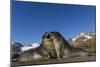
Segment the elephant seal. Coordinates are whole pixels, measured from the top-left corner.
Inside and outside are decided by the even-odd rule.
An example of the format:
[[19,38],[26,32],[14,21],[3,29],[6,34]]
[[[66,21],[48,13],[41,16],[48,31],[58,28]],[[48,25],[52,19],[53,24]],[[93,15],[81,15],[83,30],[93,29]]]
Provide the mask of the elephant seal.
[[50,58],[49,54],[46,49],[45,49],[43,45],[40,45],[40,46],[34,49],[31,49],[26,51],[19,56],[17,60],[19,62],[26,62],[35,61],[46,60]]
[[89,53],[84,50],[80,48],[75,48],[71,46],[59,32],[50,32],[51,37],[53,40],[55,46],[56,54],[57,52],[57,57],[58,59],[62,58],[66,58],[74,56],[87,56]]
[[53,41],[53,40],[50,36],[48,32],[45,32],[42,37],[42,41],[40,46],[34,49],[29,49],[31,50],[26,51],[19,56],[18,59],[19,62],[24,62],[33,61],[37,61],[44,60],[57,58],[57,57],[54,44]]
[[45,32],[42,38],[42,44],[44,47],[45,48],[46,48],[49,53],[51,59],[56,59],[57,57],[57,56],[54,44],[53,40],[50,35],[49,32]]

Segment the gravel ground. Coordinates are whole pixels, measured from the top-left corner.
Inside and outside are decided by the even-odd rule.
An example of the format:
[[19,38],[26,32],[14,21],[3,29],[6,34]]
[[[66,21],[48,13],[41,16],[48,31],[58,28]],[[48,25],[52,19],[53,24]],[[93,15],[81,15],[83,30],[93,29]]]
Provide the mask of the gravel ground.
[[11,65],[13,67],[15,67],[18,66],[16,67],[21,66],[34,65],[39,65],[50,64],[54,64],[67,63],[72,63],[76,62],[74,63],[79,62],[83,62],[96,61],[96,56],[88,56],[86,57],[75,57],[64,59],[56,60],[58,59],[53,59],[42,61],[28,62],[22,63],[16,62],[12,62]]

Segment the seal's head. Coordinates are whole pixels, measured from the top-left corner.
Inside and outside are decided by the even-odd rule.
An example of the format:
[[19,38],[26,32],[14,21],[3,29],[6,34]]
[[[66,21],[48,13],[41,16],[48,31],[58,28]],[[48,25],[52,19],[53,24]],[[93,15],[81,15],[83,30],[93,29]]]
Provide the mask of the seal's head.
[[44,38],[49,39],[50,39],[50,35],[49,32],[45,32],[42,38],[42,39],[46,39]]
[[56,32],[50,32],[50,35],[53,40],[54,44],[58,44],[63,45],[61,44],[66,45],[68,45],[66,46],[70,48],[70,45],[67,41],[61,34],[61,33],[54,31]]
[[54,43],[52,38],[49,32],[45,32],[42,38],[42,44],[48,49],[53,49],[54,51]]
[[46,44],[50,43],[48,42],[53,42],[53,41],[49,33],[50,32],[45,32],[42,38],[42,42]]
[[60,41],[60,40],[62,37],[60,33],[58,32],[50,32],[50,35],[53,40]]

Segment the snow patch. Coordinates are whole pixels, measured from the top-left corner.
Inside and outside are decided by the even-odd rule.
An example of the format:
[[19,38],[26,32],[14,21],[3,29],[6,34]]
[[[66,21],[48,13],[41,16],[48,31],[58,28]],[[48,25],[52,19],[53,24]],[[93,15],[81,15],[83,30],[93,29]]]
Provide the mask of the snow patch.
[[[92,39],[94,37],[89,36],[89,33],[81,32],[83,33],[81,33],[77,36],[72,39],[72,40],[74,43],[76,39],[80,37],[84,37],[87,38],[83,40],[86,41],[88,39]],[[94,34],[94,33],[93,32],[93,34]]]
[[72,40],[73,42],[80,36],[78,36],[74,38]]
[[91,39],[93,37],[87,36],[83,36],[89,39]]
[[25,46],[21,48],[22,53],[23,51],[27,51],[27,50],[36,48],[40,46],[40,44],[38,43],[33,43],[32,46]]

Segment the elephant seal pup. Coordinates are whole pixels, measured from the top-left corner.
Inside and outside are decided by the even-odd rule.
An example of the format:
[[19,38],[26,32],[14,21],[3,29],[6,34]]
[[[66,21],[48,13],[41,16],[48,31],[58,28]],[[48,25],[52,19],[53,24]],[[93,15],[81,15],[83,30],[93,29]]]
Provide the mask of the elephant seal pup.
[[19,62],[25,62],[36,61],[45,60],[49,59],[49,55],[47,51],[44,47],[45,46],[41,45],[40,46],[34,49],[29,49],[31,50],[26,51],[19,56],[18,61]]
[[46,48],[49,53],[51,59],[56,59],[57,57],[57,56],[54,44],[53,40],[48,32],[45,32],[42,38],[42,44],[44,47],[45,48]]
[[89,54],[87,52],[82,49],[78,48],[75,48],[70,45],[59,32],[50,32],[51,37],[53,40],[55,47],[57,55],[58,60],[60,58],[67,58],[73,56],[87,56]]

